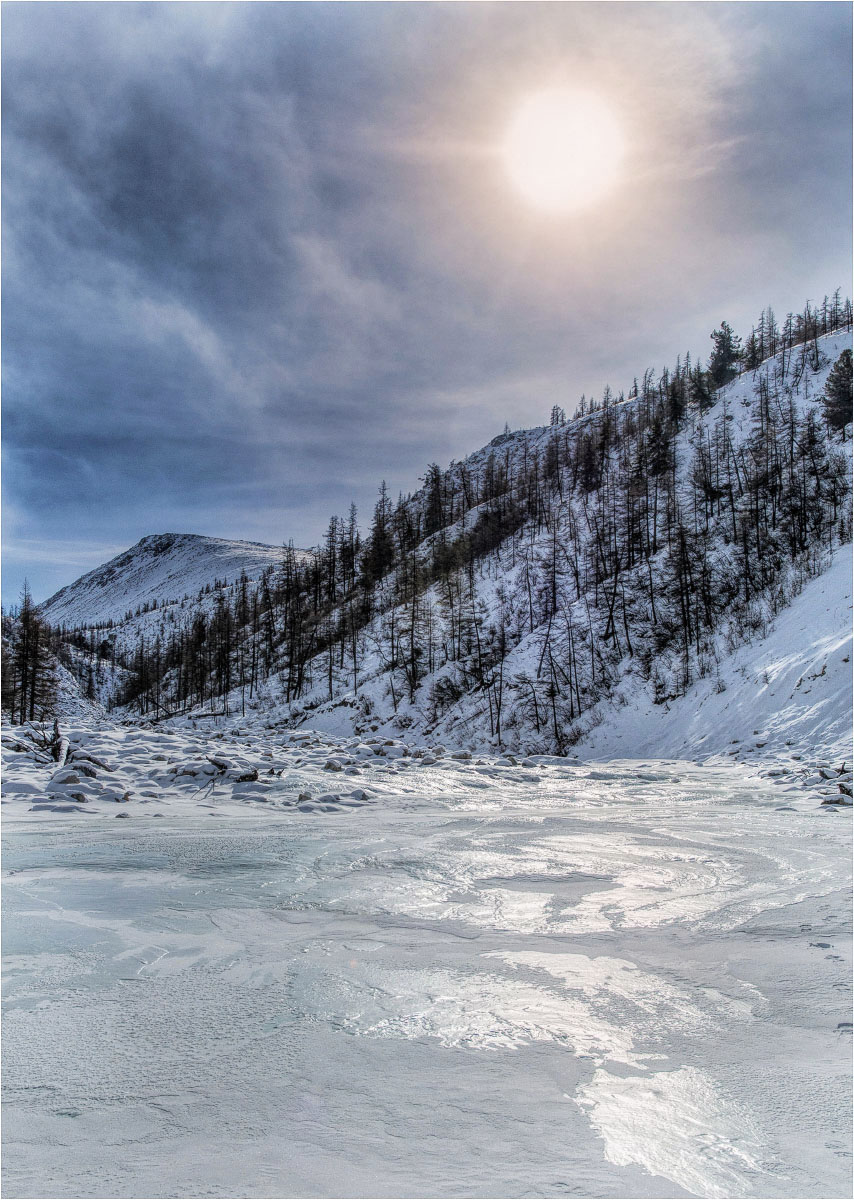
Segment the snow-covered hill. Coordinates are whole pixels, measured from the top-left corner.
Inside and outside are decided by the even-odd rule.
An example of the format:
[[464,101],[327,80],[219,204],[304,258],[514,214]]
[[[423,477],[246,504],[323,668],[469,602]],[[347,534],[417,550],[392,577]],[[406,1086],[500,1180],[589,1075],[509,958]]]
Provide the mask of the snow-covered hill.
[[[777,543],[774,588],[752,597],[749,611],[721,612],[716,627],[703,632],[702,653],[695,651],[686,692],[682,649],[662,639],[662,624],[674,622],[672,557],[660,549],[641,570],[625,573],[624,608],[610,643],[604,633],[610,588],[597,579],[591,548],[596,530],[616,510],[615,531],[627,520],[612,490],[605,506],[571,482],[572,468],[560,475],[547,520],[527,521],[474,564],[470,575],[451,580],[458,625],[481,617],[484,654],[497,647],[499,624],[508,642],[499,666],[476,679],[476,653],[462,662],[444,649],[454,636],[446,583],[427,588],[416,615],[436,647],[421,657],[418,685],[410,697],[403,659],[413,618],[411,601],[380,610],[367,628],[357,695],[337,664],[328,675],[325,656],[318,656],[316,682],[295,705],[282,705],[282,681],[275,677],[258,689],[251,708],[343,735],[355,728],[416,733],[468,748],[553,753],[559,746],[547,684],[564,688],[570,662],[583,700],[562,751],[584,757],[689,756],[724,753],[758,759],[803,751],[811,758],[851,758],[851,547],[814,546],[808,562],[787,566]],[[820,399],[829,370],[851,341],[847,332],[820,337],[812,361],[801,371],[777,355],[723,387],[705,411],[689,415],[674,443],[674,497],[691,532],[703,527],[701,465],[729,460],[750,471],[762,445],[777,436],[774,413],[794,412],[794,421],[821,420]],[[547,462],[601,426],[600,412],[555,428],[538,428],[505,434],[447,471],[444,487],[459,496],[491,470],[518,480],[532,461]],[[738,590],[743,561],[728,521],[711,515],[704,554],[708,568]],[[468,506],[460,519],[423,541],[417,552],[424,562],[438,542],[449,544],[474,527],[488,504]],[[643,401],[628,399],[614,408],[629,421]],[[556,722],[569,730],[572,711],[565,702]],[[595,654],[601,700],[596,701],[591,659]],[[835,442],[836,470],[845,470],[840,452],[851,447]],[[412,508],[427,506],[426,488],[411,499]],[[499,737],[494,730],[498,703],[504,708]],[[547,602],[553,574],[559,606]],[[844,524],[851,505],[846,497],[839,510]],[[751,521],[744,500],[737,519]],[[595,651],[588,633],[590,621],[598,637]],[[711,507],[724,496],[724,487],[712,493]],[[558,664],[549,679],[551,653]],[[623,656],[611,649],[621,639]],[[625,639],[626,614],[633,627]]]
[[257,580],[268,567],[280,565],[284,554],[283,548],[255,542],[223,539],[199,535],[171,534],[147,535],[131,548],[62,589],[40,606],[42,614],[51,625],[69,628],[103,625],[110,621],[121,622],[127,613],[156,602],[158,607],[194,597],[202,590],[219,582],[235,583],[244,573],[249,580]]
[[[435,739],[467,749],[588,756],[789,754],[799,747],[826,757],[850,758],[850,441],[827,429],[821,399],[830,371],[851,342],[848,330],[839,330],[786,346],[717,389],[686,361],[655,381],[651,370],[625,396],[610,393],[569,420],[503,434],[446,471],[430,466],[422,489],[392,505],[383,489],[368,537],[360,542],[351,524],[333,521],[322,551],[300,553],[256,592],[234,586],[242,573],[251,582],[286,560],[283,548],[185,535],[152,536],[50,599],[41,609],[51,625],[101,627],[74,642],[86,661],[71,665],[90,695],[107,704],[130,704],[126,716],[235,713],[259,722],[312,726],[343,737],[375,732]],[[98,658],[123,668],[123,685],[112,697]]]
[[781,610],[766,636],[742,646],[723,659],[717,677],[699,680],[689,691],[666,706],[653,704],[637,677],[628,678],[602,724],[591,730],[576,749],[585,758],[639,758],[649,755],[677,758],[725,754],[739,761],[752,762],[781,757],[802,761],[852,762],[852,546],[840,547],[828,571],[809,582],[788,608]]
[[[851,764],[854,693],[852,671],[852,546],[839,547],[827,571],[808,582],[792,602],[777,615],[765,636],[756,637],[728,654],[723,649],[717,674],[700,679],[684,694],[665,704],[653,703],[647,683],[633,670],[627,669],[613,695],[594,709],[587,718],[588,729],[569,752],[570,759],[597,760],[659,758],[709,760],[723,755],[748,764],[775,764],[789,760],[793,770],[812,776],[815,763]],[[302,719],[331,736],[346,736],[363,717],[358,707],[333,701],[308,709]],[[463,708],[457,731],[442,730],[443,740],[487,752],[490,741],[472,715],[472,703]],[[370,729],[394,734],[399,729],[390,713],[379,718],[376,704]],[[272,689],[264,689],[257,706],[259,715],[277,712]],[[407,728],[423,732],[420,721]],[[365,690],[377,694],[369,680]]]

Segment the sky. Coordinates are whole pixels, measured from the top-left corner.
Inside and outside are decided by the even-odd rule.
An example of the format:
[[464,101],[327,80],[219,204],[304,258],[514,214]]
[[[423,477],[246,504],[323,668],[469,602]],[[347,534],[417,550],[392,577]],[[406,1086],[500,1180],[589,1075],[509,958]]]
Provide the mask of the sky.
[[[707,358],[710,332],[724,319],[744,333],[769,303],[780,316],[839,287],[851,293],[851,7],[846,3],[269,3],[3,3],[3,601],[14,604],[25,575],[38,601],[149,533],[187,532],[305,546],[319,543],[330,517],[356,503],[365,528],[382,478],[394,496],[416,489],[428,463],[462,458],[503,430],[547,424],[553,403],[574,411],[580,395],[624,388],[648,366],[661,368],[686,351]],[[595,203],[568,211],[543,211],[515,188],[500,150],[515,112],[543,87],[579,89],[608,105],[625,146],[617,179]]]

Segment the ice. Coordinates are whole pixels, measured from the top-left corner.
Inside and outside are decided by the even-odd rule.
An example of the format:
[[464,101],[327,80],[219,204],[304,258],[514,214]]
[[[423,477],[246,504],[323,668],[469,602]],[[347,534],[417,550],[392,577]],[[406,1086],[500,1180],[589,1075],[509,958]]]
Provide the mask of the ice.
[[[328,759],[355,756],[340,739],[271,737],[256,730],[214,738],[212,729],[144,730],[96,725],[72,732],[111,766],[110,793],[130,792],[118,827],[116,803],[99,794],[81,806],[49,800],[50,767],[19,753],[10,755],[5,850],[5,1190],[7,1196],[713,1196],[842,1197],[850,1192],[848,1049],[850,1042],[850,809],[834,819],[799,791],[783,811],[777,786],[741,764],[615,761],[590,767],[540,756],[535,766],[447,759],[398,777],[371,746],[362,756],[364,787],[329,790],[346,777],[323,770]],[[236,761],[262,771],[258,782],[239,783],[226,775]]]
[[711,1197],[726,1197],[745,1194],[745,1180],[764,1175],[759,1142],[748,1115],[723,1099],[704,1074],[689,1066],[652,1075],[618,1077],[604,1070],[597,1070],[590,1084],[581,1089],[581,1105],[591,1113],[591,1122],[602,1132],[607,1159],[616,1165],[643,1164],[652,1174],[661,1175],[681,1184],[689,1193]]

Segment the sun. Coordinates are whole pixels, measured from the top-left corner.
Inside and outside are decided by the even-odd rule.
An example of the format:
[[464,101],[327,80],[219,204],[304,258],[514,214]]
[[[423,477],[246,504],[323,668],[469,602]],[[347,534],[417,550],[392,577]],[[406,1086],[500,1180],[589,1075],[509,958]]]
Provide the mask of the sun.
[[586,208],[612,190],[618,180],[624,152],[624,142],[619,124],[606,103],[593,93],[554,87],[529,96],[519,107],[511,121],[502,147],[504,163],[510,178],[523,197],[536,208],[554,212],[565,212]]

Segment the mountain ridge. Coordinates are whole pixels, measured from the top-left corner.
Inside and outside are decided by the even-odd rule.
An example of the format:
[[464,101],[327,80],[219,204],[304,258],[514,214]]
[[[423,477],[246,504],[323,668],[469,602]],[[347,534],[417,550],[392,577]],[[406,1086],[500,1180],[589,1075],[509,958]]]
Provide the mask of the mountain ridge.
[[71,627],[92,627],[122,621],[128,612],[156,601],[158,607],[179,604],[182,599],[218,582],[235,583],[244,573],[249,580],[257,580],[268,567],[280,565],[285,552],[283,547],[242,539],[229,539],[199,534],[160,533],[146,535],[132,546],[58,591],[39,606],[40,613],[51,625]]

